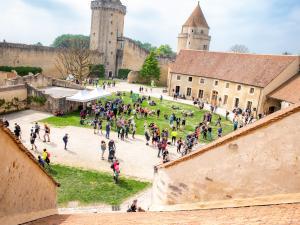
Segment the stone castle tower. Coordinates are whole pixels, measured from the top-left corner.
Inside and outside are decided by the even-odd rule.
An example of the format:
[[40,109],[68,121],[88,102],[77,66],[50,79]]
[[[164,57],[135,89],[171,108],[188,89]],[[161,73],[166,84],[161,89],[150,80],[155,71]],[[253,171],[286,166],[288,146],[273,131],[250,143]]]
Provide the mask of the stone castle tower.
[[179,34],[178,38],[178,42],[177,53],[179,53],[181,49],[207,50],[209,50],[210,40],[211,40],[211,36],[209,36],[209,29],[210,29],[203,13],[200,6],[199,1],[197,6],[191,15],[182,27],[181,33]]
[[124,41],[123,35],[124,25],[124,18],[126,14],[126,7],[122,4],[120,0],[95,0],[91,2],[92,16],[91,28],[90,41],[90,49],[98,51],[103,54],[103,60],[105,67],[106,72],[106,76],[111,77],[116,76],[118,69],[118,67],[121,63],[123,53]]

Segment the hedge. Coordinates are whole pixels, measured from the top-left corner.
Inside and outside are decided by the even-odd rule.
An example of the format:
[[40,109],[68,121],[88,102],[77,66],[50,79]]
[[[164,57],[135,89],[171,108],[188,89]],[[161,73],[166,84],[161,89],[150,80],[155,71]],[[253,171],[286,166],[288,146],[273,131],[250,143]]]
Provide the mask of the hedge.
[[7,72],[12,72],[14,70],[16,71],[18,75],[23,76],[28,75],[30,73],[36,74],[38,73],[42,73],[42,68],[38,67],[21,67],[23,66],[18,67],[2,66],[0,66],[0,71]]
[[129,69],[119,69],[118,74],[118,78],[121,79],[127,79],[128,78],[128,74],[132,71]]

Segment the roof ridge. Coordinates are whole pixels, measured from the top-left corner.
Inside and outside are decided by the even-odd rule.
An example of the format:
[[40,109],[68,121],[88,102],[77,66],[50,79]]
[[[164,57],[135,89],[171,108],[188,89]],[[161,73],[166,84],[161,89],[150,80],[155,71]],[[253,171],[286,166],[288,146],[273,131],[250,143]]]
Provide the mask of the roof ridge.
[[206,152],[215,149],[215,148],[225,144],[242,136],[244,136],[253,131],[264,127],[268,125],[283,119],[284,118],[295,113],[300,111],[300,103],[298,103],[293,106],[283,109],[268,116],[256,122],[238,130],[227,135],[207,145],[196,150],[188,155],[168,163],[162,164],[155,166],[155,169],[166,168],[168,168],[193,158]]
[[55,185],[59,187],[60,185],[44,168],[40,165],[32,153],[25,147],[21,141],[17,139],[13,133],[8,128],[4,127],[4,124],[2,119],[0,119],[0,129],[2,129],[5,133],[9,135],[10,138],[14,141],[21,151],[25,153],[28,157],[30,159],[48,176]]
[[[277,57],[275,56],[282,57],[300,57],[297,55],[289,55],[273,54],[266,54],[250,53],[242,53],[238,52],[224,51],[209,51],[210,54],[211,53],[228,54],[245,55],[262,56],[272,56]],[[207,53],[208,51],[206,50],[189,49],[182,49],[179,51],[189,51],[202,52]]]

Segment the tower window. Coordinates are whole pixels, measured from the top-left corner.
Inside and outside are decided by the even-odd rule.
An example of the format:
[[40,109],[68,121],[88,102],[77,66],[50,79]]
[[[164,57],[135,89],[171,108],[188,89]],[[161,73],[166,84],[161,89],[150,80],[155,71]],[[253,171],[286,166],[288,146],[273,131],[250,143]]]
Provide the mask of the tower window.
[[193,33],[193,28],[192,31]]
[[113,32],[111,32],[111,35],[113,35]]
[[94,37],[96,33],[94,31],[93,35]]
[[111,24],[113,24],[113,21],[111,21]]
[[201,34],[204,34],[204,32],[205,31],[201,30]]
[[111,55],[113,55],[113,52],[111,52]]
[[109,44],[111,44],[111,41],[109,41]]
[[203,47],[203,50],[207,50],[208,48],[207,44],[206,46],[205,44]]
[[111,16],[113,16],[113,13],[111,13]]

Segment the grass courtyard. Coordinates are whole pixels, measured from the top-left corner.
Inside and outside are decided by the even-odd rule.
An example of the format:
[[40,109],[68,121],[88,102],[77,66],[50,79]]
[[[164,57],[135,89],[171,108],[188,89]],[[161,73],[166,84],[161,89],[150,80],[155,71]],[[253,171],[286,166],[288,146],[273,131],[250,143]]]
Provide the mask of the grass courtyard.
[[[186,126],[178,132],[179,136],[184,138],[188,133],[194,132],[195,127],[201,122],[203,121],[203,117],[206,112],[205,110],[201,110],[197,107],[190,105],[185,104],[172,101],[164,100],[161,102],[159,99],[151,97],[151,99],[155,101],[157,105],[155,106],[150,106],[147,101],[144,101],[142,106],[155,111],[160,107],[161,113],[160,119],[155,116],[149,116],[146,118],[134,119],[137,127],[137,134],[144,135],[144,125],[145,121],[149,124],[153,122],[158,125],[161,130],[167,128],[171,131],[171,128],[169,123],[169,119],[165,119],[164,116],[165,114],[169,116],[173,113],[178,117],[183,118],[182,111],[192,111],[194,115],[193,117],[186,117]],[[59,127],[72,126],[84,127],[89,128],[93,127],[89,125],[80,126],[80,119],[79,112],[75,112],[66,115],[62,117],[50,117],[40,122],[47,123],[53,126]],[[223,136],[233,131],[233,127],[231,121],[226,121],[224,117],[222,118]],[[217,138],[217,128],[215,125],[219,115],[213,115],[212,123],[210,125],[213,130],[213,139]],[[130,97],[130,93],[125,93],[125,96],[121,96],[124,102],[126,104],[132,103],[132,99]],[[117,98],[116,94],[106,98],[106,100],[111,100]],[[207,143],[211,140],[203,140],[202,136],[200,141]],[[105,129],[106,122],[104,119],[103,124],[103,129]],[[172,109],[172,106],[179,108],[178,110]],[[93,120],[93,117],[89,117],[88,120]],[[115,126],[111,129],[115,131]],[[131,116],[126,116],[124,117],[128,118]]]
[[118,185],[115,184],[112,178],[112,174],[94,171],[89,171],[81,169],[59,165],[52,165],[50,174],[62,185],[58,190],[58,201],[59,205],[64,206],[69,202],[73,201],[77,201],[84,205],[90,204],[101,203],[111,205],[119,205],[127,199],[133,196],[148,187],[149,187],[150,183],[137,181],[132,179],[128,179],[121,177]]

